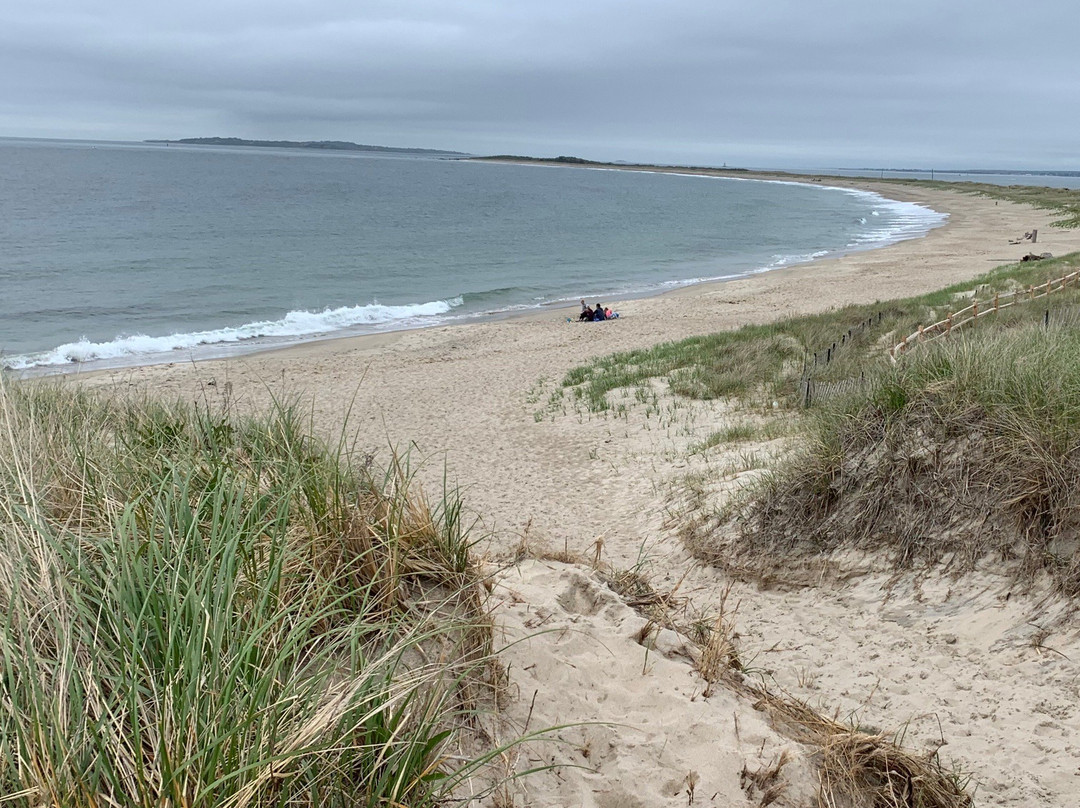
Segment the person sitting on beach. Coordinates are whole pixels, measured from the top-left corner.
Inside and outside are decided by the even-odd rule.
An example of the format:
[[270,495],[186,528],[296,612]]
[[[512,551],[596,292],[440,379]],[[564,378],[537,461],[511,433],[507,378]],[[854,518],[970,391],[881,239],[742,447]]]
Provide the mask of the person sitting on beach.
[[609,320],[614,318],[615,314],[610,307],[606,307],[604,312],[605,314],[605,319]]
[[589,321],[593,319],[593,313],[589,306],[585,302],[582,298],[581,303],[582,308],[579,317],[579,321]]
[[592,317],[593,321],[602,321],[606,319],[604,309],[601,303],[597,303],[595,310]]

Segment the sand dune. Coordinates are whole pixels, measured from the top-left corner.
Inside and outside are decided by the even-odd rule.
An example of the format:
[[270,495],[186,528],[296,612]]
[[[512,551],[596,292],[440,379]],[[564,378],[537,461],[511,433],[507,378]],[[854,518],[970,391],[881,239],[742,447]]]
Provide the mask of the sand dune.
[[[457,485],[490,536],[483,548],[504,569],[493,596],[506,641],[537,635],[507,651],[514,702],[507,716],[521,727],[580,721],[612,722],[567,730],[564,743],[530,747],[512,765],[553,761],[580,766],[542,774],[521,784],[517,805],[686,805],[689,772],[696,773],[695,805],[752,805],[739,783],[741,768],[759,769],[788,747],[796,757],[786,771],[791,787],[774,805],[808,805],[817,786],[809,762],[742,697],[721,690],[704,699],[702,679],[693,671],[694,652],[671,634],[649,653],[636,638],[645,620],[607,590],[588,566],[535,560],[507,566],[523,536],[532,547],[589,554],[601,536],[603,562],[620,568],[642,564],[659,588],[677,587],[684,615],[708,611],[725,582],[713,570],[694,569],[673,528],[669,493],[689,471],[711,460],[687,453],[688,445],[732,418],[724,403],[675,403],[659,414],[634,410],[624,419],[543,406],[565,372],[590,357],[795,314],[928,291],[978,275],[1031,249],[1008,240],[1038,227],[1039,250],[1060,254],[1080,250],[1080,232],[1053,230],[1046,212],[959,194],[859,182],[859,186],[949,212],[949,223],[923,239],[749,278],[620,304],[621,319],[603,324],[566,323],[568,311],[377,337],[329,341],[231,360],[130,369],[76,377],[87,386],[148,389],[157,394],[258,407],[274,396],[299,395],[325,432],[357,435],[357,450],[385,458],[391,445],[410,453],[428,490]],[[873,576],[823,588],[779,592],[736,586],[741,654],[794,694],[878,730],[909,728],[907,742],[920,749],[942,747],[941,757],[973,773],[980,805],[1066,806],[1080,790],[1080,717],[1076,716],[1079,633],[1032,597],[1014,593],[989,570],[958,584],[943,580],[885,591]],[[1032,642],[1044,624],[1051,632],[1045,641]]]

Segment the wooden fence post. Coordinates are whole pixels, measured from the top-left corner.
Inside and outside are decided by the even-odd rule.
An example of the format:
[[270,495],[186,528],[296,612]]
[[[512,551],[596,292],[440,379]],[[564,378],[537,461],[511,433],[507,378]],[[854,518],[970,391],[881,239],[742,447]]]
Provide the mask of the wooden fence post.
[[[1045,288],[1038,296],[1048,296],[1051,292],[1065,290],[1070,280],[1080,285],[1080,269],[1056,279],[1051,278],[1046,281]],[[915,335],[918,343],[925,342],[927,329],[919,323],[917,334],[905,336],[899,343],[889,347],[889,356],[895,362],[898,355],[906,353],[910,337]],[[935,324],[928,330],[940,335],[951,335],[954,313],[949,311],[944,321]],[[979,311],[979,301],[973,298],[970,321],[973,326],[977,326]],[[1013,302],[1004,304],[1008,306],[1021,301],[1023,293],[1022,287],[1006,293]],[[983,313],[999,313],[1001,305],[1000,300],[1000,292],[995,292],[992,311]],[[825,361],[829,363],[837,347],[836,342],[827,350]],[[854,336],[854,332],[860,329],[849,329],[847,334],[841,336],[841,345]],[[1049,329],[1049,302],[1043,316],[1044,328]],[[1035,285],[1029,284],[1027,292],[1030,300],[1036,299]],[[1053,284],[1055,279],[1061,283],[1055,291]],[[880,323],[883,316],[883,312],[877,312],[877,318]],[[805,395],[810,396],[810,388],[808,385]],[[962,326],[967,320],[961,320],[957,325]],[[827,386],[826,396],[832,388]],[[944,325],[944,332],[941,331],[940,325]],[[872,324],[873,317],[868,322]]]

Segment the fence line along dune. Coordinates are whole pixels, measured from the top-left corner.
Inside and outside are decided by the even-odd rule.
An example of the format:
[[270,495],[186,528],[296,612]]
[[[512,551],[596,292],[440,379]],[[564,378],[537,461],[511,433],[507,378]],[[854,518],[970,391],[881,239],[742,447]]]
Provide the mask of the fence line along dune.
[[895,361],[896,357],[906,352],[913,341],[918,344],[951,335],[954,328],[958,330],[966,325],[976,326],[981,311],[983,318],[1020,303],[1046,298],[1055,292],[1064,291],[1069,285],[1076,286],[1080,280],[1080,271],[1074,271],[1057,278],[1049,279],[1038,286],[1029,284],[1026,290],[1019,288],[1003,295],[997,291],[993,296],[982,301],[974,300],[969,306],[951,313],[944,319],[929,325],[919,325],[917,331],[905,337],[898,343],[890,348],[890,357]]

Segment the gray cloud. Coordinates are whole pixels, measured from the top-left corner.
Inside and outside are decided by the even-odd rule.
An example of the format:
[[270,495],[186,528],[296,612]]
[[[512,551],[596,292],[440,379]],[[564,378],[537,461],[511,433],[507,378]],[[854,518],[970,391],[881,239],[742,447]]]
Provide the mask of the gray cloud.
[[210,135],[298,139],[332,139],[465,150],[763,166],[903,165],[1080,168],[1074,133],[1080,129],[1080,84],[1076,83],[1072,40],[1080,14],[1067,0],[1004,3],[907,1],[881,4],[845,0],[736,2],[613,0],[493,0],[364,2],[195,0],[176,6],[123,0],[107,3],[72,0],[18,0],[0,10],[0,135],[132,139]]

